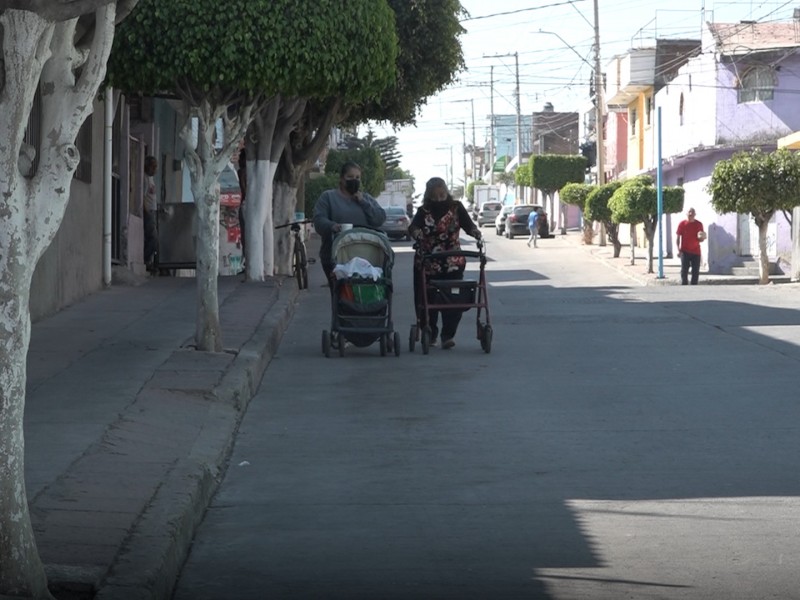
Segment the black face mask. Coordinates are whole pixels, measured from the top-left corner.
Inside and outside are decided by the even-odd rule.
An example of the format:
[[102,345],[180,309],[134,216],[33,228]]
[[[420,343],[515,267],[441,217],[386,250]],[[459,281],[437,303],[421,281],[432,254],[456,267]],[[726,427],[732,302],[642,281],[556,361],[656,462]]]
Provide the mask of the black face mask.
[[345,180],[345,188],[347,192],[354,195],[359,191],[360,185],[360,180],[356,179]]

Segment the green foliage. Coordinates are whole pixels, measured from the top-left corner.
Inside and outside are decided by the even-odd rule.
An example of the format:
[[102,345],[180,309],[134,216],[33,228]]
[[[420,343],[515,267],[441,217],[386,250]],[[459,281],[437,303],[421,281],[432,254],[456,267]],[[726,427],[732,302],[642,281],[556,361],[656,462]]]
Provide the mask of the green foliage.
[[528,164],[516,169],[514,174],[515,182],[518,186],[523,187],[531,187],[532,180],[531,177],[531,170]]
[[590,192],[594,190],[596,186],[582,183],[569,183],[559,190],[559,197],[561,201],[571,205],[578,206],[583,214],[584,211],[586,200]]
[[481,179],[469,182],[467,186],[467,199],[470,204],[474,204],[474,193],[476,185],[485,185],[486,183]]
[[326,174],[308,178],[305,183],[305,213],[306,217],[312,217],[316,202],[322,193],[329,189],[338,188],[339,182],[338,175]]
[[497,184],[514,185],[516,181],[514,173],[504,172],[503,173],[499,173],[495,175],[494,179]]
[[[611,211],[611,217],[614,222],[633,224],[644,223],[649,226],[657,217],[658,212],[657,191],[651,178],[647,176],[639,176],[624,182],[609,200],[608,205]],[[663,214],[680,212],[683,208],[684,194],[683,188],[677,187],[665,187],[662,196],[662,210]]]
[[124,90],[144,93],[190,91],[197,101],[212,98],[230,98],[231,94],[253,95],[278,93],[315,98],[338,96],[360,102],[377,96],[394,80],[397,45],[393,13],[385,0],[349,0],[344,4],[303,0],[194,0],[140,0],[132,13],[118,28],[109,62],[108,77],[111,84]]
[[613,181],[593,188],[587,196],[584,208],[584,216],[587,220],[607,223],[611,221],[611,210],[608,205],[610,199],[623,183],[619,181]]
[[[466,14],[458,0],[387,0],[395,14],[396,28],[400,46],[396,62],[396,74],[391,85],[375,100],[354,109],[349,117],[352,122],[364,122],[368,120],[387,121],[395,125],[413,124],[420,109],[429,98],[455,81],[456,74],[464,68],[464,59],[459,37],[465,32],[458,20]],[[353,63],[361,68],[361,60]]]
[[541,190],[544,194],[551,194],[559,190],[569,183],[583,183],[585,179],[585,173],[588,163],[586,157],[579,155],[554,155],[544,154],[542,155],[532,155],[528,164],[531,174],[531,187]]
[[747,152],[741,152],[733,155],[731,159],[719,161],[714,168],[707,190],[711,196],[711,204],[715,211],[721,214],[733,212],[753,215],[756,222],[768,220],[776,210],[788,210],[800,204],[800,156],[784,148],[771,153],[764,153],[757,149]]
[[376,196],[384,190],[385,172],[385,166],[378,151],[372,146],[359,149],[345,150],[333,150],[329,151],[325,167],[325,174],[335,175],[338,184],[338,179],[342,166],[349,161],[353,161],[361,167],[362,187],[369,194]]

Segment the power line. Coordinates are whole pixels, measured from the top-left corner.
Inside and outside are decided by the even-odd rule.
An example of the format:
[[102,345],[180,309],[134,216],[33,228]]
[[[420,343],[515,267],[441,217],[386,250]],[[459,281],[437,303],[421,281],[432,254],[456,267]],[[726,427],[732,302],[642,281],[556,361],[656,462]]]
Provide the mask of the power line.
[[586,1],[584,0],[566,0],[566,1],[554,3],[542,6],[496,13],[473,17],[466,17],[458,22],[464,22],[492,18],[500,16],[504,16],[526,12],[550,8],[567,5],[571,5],[576,3]]

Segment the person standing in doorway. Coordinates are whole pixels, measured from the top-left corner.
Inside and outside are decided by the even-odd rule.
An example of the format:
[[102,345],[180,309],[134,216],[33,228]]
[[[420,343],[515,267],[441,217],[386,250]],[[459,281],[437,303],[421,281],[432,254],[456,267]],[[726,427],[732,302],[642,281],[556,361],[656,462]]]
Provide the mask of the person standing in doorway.
[[696,214],[694,208],[689,208],[686,214],[686,219],[680,222],[677,229],[676,245],[678,249],[678,255],[681,259],[681,285],[689,285],[689,271],[691,267],[691,285],[697,285],[699,278],[699,272],[701,261],[701,248],[700,243],[706,238],[702,223],[695,218]]
[[144,251],[143,256],[145,265],[148,271],[155,272],[155,259],[158,248],[157,217],[157,190],[154,177],[157,171],[158,165],[157,159],[153,156],[148,155],[145,159],[144,166],[144,171],[145,175],[144,184],[143,220],[144,234]]

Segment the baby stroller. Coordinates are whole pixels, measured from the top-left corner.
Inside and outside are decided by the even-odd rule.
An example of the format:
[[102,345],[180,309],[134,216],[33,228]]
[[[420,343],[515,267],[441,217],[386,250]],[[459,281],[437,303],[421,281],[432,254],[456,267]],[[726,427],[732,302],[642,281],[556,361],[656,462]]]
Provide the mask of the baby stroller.
[[357,347],[366,347],[379,340],[381,357],[392,351],[398,357],[400,353],[399,334],[393,330],[392,311],[392,270],[394,262],[394,254],[388,237],[383,233],[372,229],[355,227],[337,235],[332,244],[332,256],[336,267],[334,271],[335,279],[331,296],[331,329],[322,331],[322,352],[329,358],[332,349],[337,349],[341,357],[345,355],[346,341]]
[[[430,279],[424,267],[421,272],[422,294],[422,302],[416,314],[421,315],[411,327],[409,339],[409,351],[413,352],[418,340],[421,344],[423,354],[428,354],[432,341],[432,330],[428,320],[428,310],[433,309],[468,310],[476,307],[476,336],[483,351],[487,354],[491,352],[493,333],[490,319],[485,272],[487,259],[483,240],[477,242],[478,251],[456,250],[426,254],[422,255],[423,261],[434,260],[454,256],[479,259],[479,272],[477,280],[465,279]],[[480,318],[485,310],[485,322]]]

